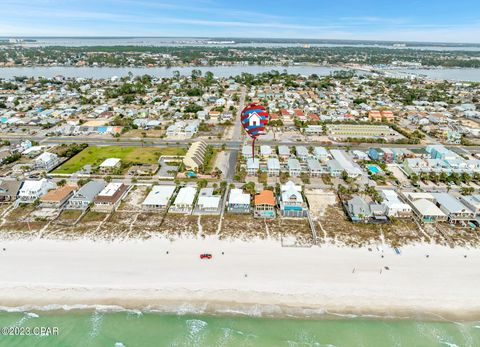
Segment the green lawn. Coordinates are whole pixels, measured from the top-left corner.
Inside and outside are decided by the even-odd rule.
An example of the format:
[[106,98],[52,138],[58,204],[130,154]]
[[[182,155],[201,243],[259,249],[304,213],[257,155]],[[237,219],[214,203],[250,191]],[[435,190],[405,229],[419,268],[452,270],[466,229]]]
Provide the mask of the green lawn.
[[52,173],[59,174],[71,174],[81,169],[83,166],[88,165],[99,166],[106,158],[120,158],[123,162],[123,164],[128,166],[134,164],[156,164],[161,155],[184,155],[187,149],[174,147],[168,148],[144,147],[131,147],[109,146],[101,146],[103,147],[91,146],[93,147],[88,147],[73,157],[58,168]]

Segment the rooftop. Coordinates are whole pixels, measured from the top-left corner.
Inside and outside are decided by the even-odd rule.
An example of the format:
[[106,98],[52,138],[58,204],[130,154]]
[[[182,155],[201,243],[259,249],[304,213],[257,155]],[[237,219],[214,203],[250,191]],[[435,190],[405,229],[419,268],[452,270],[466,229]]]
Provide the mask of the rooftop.
[[412,205],[424,216],[431,216],[444,217],[445,215],[434,203],[428,200],[424,199],[420,199],[412,202]]
[[152,189],[149,193],[145,199],[142,204],[145,205],[166,205],[173,194],[176,188],[175,186],[171,185],[157,185],[152,187]]
[[110,183],[97,195],[102,196],[112,196],[122,187],[123,183],[118,182],[116,183],[112,183],[114,182]]
[[77,189],[77,185],[69,184],[63,186],[56,189],[50,191],[43,195],[40,200],[43,202],[56,202],[61,201],[70,194]]
[[121,159],[117,158],[107,158],[109,159],[105,159],[100,165],[100,167],[104,167],[108,168],[111,167],[115,167],[119,162],[120,164]]
[[263,190],[263,191],[256,195],[254,201],[255,201],[255,205],[262,205],[262,204],[274,206],[275,205],[275,201],[274,194],[272,191],[268,190]]
[[229,203],[234,204],[240,204],[245,205],[250,204],[250,194],[244,193],[242,189],[235,188],[230,191]]

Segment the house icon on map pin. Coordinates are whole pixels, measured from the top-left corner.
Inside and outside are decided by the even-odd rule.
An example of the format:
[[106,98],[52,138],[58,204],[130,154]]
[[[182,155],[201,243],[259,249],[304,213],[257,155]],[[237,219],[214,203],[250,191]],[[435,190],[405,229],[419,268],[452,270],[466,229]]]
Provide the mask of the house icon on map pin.
[[260,126],[261,126],[261,119],[259,115],[255,112],[254,112],[250,114],[248,118],[249,124],[250,127],[255,126],[255,127]]

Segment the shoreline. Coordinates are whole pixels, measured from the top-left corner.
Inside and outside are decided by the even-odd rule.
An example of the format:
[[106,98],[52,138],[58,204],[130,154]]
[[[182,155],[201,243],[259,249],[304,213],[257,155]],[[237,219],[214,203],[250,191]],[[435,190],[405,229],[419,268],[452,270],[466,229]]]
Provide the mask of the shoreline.
[[[141,314],[220,316],[225,317],[229,316],[276,319],[321,320],[352,319],[399,320],[416,320],[436,322],[454,322],[459,323],[480,321],[480,304],[476,309],[464,308],[455,313],[447,308],[439,308],[432,310],[431,306],[417,306],[414,310],[411,305],[385,306],[349,306],[322,304],[303,305],[293,304],[282,295],[283,300],[272,303],[253,302],[250,297],[259,295],[264,298],[279,298],[279,294],[271,293],[241,293],[234,291],[228,293],[224,291],[222,295],[242,296],[250,298],[246,301],[232,301],[189,299],[185,300],[165,298],[166,291],[133,290],[141,296],[132,298],[132,289],[108,289],[104,291],[98,288],[65,288],[40,290],[23,288],[31,295],[32,291],[41,296],[33,296],[29,299],[7,298],[1,298],[0,312],[15,313],[44,312],[59,312],[63,313],[100,311],[104,313],[129,312]],[[54,298],[67,292],[72,299],[59,301]],[[176,290],[171,290],[186,295],[192,295],[196,292]],[[202,295],[215,296],[214,292],[205,291]],[[18,288],[12,287],[16,294],[21,293]],[[51,296],[50,300],[45,297],[46,292]],[[89,297],[86,293],[93,293]],[[31,303],[36,300],[36,304]]]
[[[79,241],[30,240],[0,241],[0,263],[0,311],[58,310],[108,308],[172,314],[193,314],[238,315],[277,318],[321,319],[328,317],[374,317],[380,319],[417,319],[439,321],[474,321],[480,319],[480,304],[477,293],[480,282],[480,249],[453,248],[424,244],[402,248],[402,255],[396,255],[392,249],[379,250],[375,249],[339,247],[332,245],[308,248],[284,248],[274,241],[230,242],[208,238],[204,240],[182,239],[171,242],[165,239],[108,242],[83,240]],[[198,255],[205,251],[213,253],[213,260],[200,260]]]

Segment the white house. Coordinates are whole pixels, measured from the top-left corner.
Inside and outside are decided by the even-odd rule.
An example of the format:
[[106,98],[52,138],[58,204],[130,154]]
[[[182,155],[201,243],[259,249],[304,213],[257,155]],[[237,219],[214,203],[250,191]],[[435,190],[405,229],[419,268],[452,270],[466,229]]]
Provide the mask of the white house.
[[399,199],[398,194],[393,190],[389,190],[385,189],[380,191],[381,195],[383,198],[383,203],[387,208],[387,215],[390,217],[410,217],[412,214],[412,210],[411,206],[403,202]]
[[152,189],[147,196],[143,202],[141,206],[145,209],[163,209],[167,208],[169,202],[176,188],[175,186],[171,185],[157,185],[152,187]]
[[246,169],[248,175],[256,175],[260,167],[260,162],[258,158],[248,158],[247,161],[247,165]]
[[221,196],[219,195],[214,195],[214,188],[202,188],[199,193],[195,212],[201,214],[219,214],[220,210]]
[[323,162],[326,162],[328,159],[328,154],[327,150],[323,147],[315,147],[314,150],[314,154],[315,158]]
[[298,160],[298,159],[293,158],[289,158],[287,163],[290,176],[294,177],[295,176],[299,176],[301,173],[301,166],[299,161]]
[[24,182],[19,191],[18,196],[20,202],[25,203],[32,203],[39,198],[44,195],[51,189],[55,187],[54,183],[49,181],[46,179],[42,179],[37,181],[32,180],[28,180]]
[[230,193],[227,208],[229,212],[234,213],[250,213],[250,202],[251,198],[249,193],[243,193],[242,189],[235,188],[231,190],[230,189]]
[[309,173],[311,177],[316,177],[321,176],[324,172],[322,166],[317,159],[312,158],[308,158],[310,159],[307,159],[307,165]]
[[180,189],[176,197],[174,202],[168,211],[172,212],[179,213],[184,213],[188,214],[191,213],[197,190],[196,187],[190,186],[185,186]]
[[305,217],[307,214],[307,206],[305,202],[301,193],[302,189],[301,186],[295,185],[292,181],[288,181],[287,183],[281,186],[281,193],[279,197],[279,203],[281,214],[286,217]]
[[306,161],[309,156],[309,152],[307,148],[304,146],[297,146],[295,147],[296,153],[296,157],[302,161]]
[[278,159],[276,158],[268,158],[267,163],[267,167],[268,175],[271,176],[279,176],[280,172],[280,163]]
[[270,146],[266,145],[262,145],[261,147],[260,145],[260,154],[263,158],[267,158],[271,156],[272,154],[272,148]]
[[101,163],[99,167],[102,172],[109,172],[115,169],[120,167],[121,163],[121,159],[117,158],[109,158],[107,159],[106,159]]
[[44,152],[34,160],[35,164],[35,168],[40,168],[49,171],[55,167],[59,164],[59,160],[57,155],[52,153],[46,152]]
[[290,148],[284,145],[280,145],[278,148],[278,154],[280,158],[280,159],[285,160],[289,159],[291,155]]
[[254,112],[250,114],[248,118],[248,122],[249,126],[253,126],[258,127],[256,126],[261,126],[261,119],[259,115],[255,112]]
[[252,147],[248,145],[243,145],[242,150],[242,156],[247,159],[252,157],[253,153],[252,151]]

